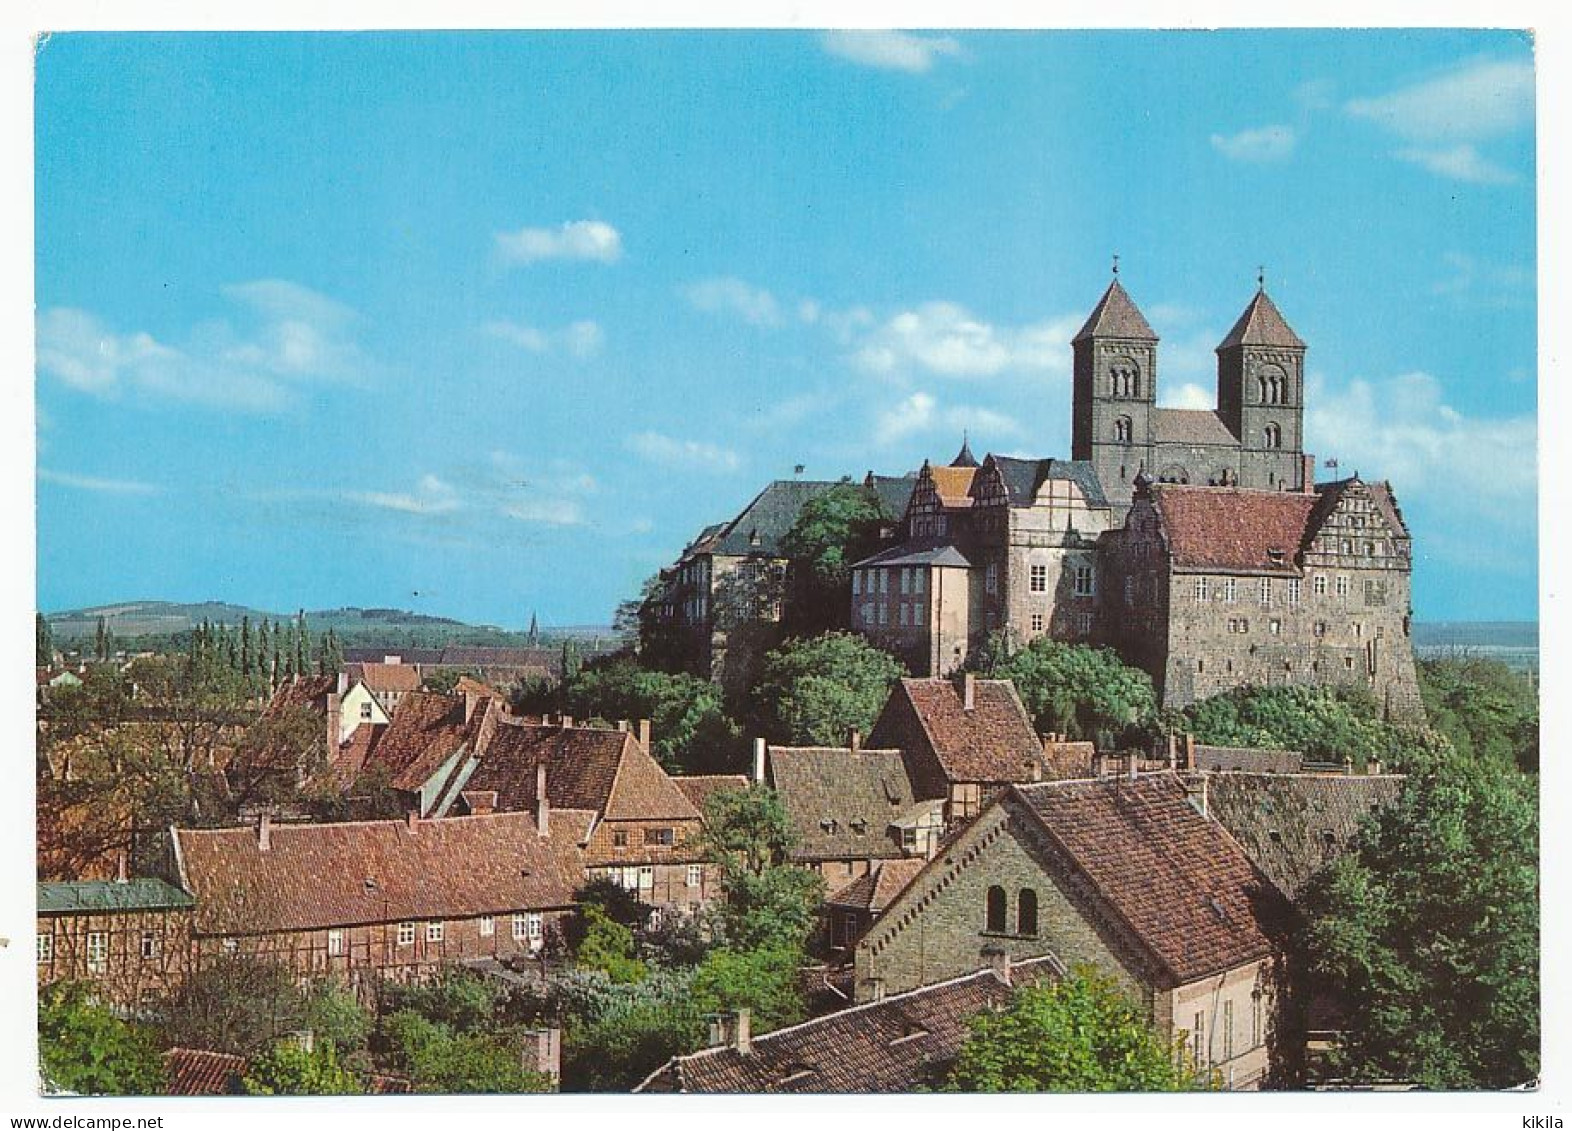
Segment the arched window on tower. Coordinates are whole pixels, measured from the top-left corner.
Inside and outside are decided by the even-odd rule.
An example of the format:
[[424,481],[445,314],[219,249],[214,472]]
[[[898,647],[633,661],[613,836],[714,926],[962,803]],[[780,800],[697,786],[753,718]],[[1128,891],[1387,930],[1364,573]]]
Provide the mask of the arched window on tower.
[[1017,935],[1032,936],[1037,935],[1038,925],[1038,904],[1036,892],[1032,889],[1024,888],[1019,891],[1017,914]]
[[1265,377],[1258,375],[1256,381],[1258,394],[1257,399],[1258,403],[1266,403],[1267,397],[1267,382]]
[[1123,444],[1129,444],[1133,442],[1133,421],[1128,417],[1121,416],[1114,421],[1114,434],[1115,442]]
[[1281,427],[1275,423],[1268,423],[1264,430],[1264,447],[1272,449],[1282,448]]
[[988,888],[986,896],[986,931],[994,933],[1004,933],[1007,929],[1007,898],[1005,890],[1001,886],[993,885]]

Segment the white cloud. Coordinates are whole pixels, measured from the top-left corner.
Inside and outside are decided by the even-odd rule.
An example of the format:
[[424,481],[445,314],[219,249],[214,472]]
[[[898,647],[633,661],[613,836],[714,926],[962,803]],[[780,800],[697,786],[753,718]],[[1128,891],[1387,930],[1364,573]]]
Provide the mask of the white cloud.
[[484,325],[483,329],[486,334],[530,352],[543,355],[561,351],[581,360],[597,354],[604,344],[604,333],[596,322],[588,320],[577,321],[559,330],[545,330],[519,322],[507,320],[495,320]]
[[1380,96],[1351,99],[1344,107],[1348,114],[1375,122],[1407,140],[1434,143],[1497,137],[1532,124],[1534,113],[1534,66],[1529,60],[1478,60]]
[[958,56],[962,54],[961,43],[949,36],[918,35],[894,30],[842,30],[825,32],[822,37],[823,47],[831,54],[865,66],[914,73],[928,72],[940,56]]
[[1214,392],[1194,383],[1185,383],[1178,385],[1165,385],[1161,387],[1158,402],[1163,407],[1192,410],[1214,410],[1217,406]]
[[118,333],[87,310],[59,307],[42,310],[37,319],[37,369],[81,392],[104,397],[135,395],[247,411],[280,409],[294,399],[300,387],[314,383],[354,381],[373,369],[353,336],[354,311],[303,286],[277,279],[223,286],[222,293],[239,307],[239,326],[226,319],[195,325],[181,346],[160,342],[147,332]]
[[1297,140],[1297,135],[1293,128],[1283,125],[1270,125],[1252,129],[1247,129],[1232,135],[1213,134],[1210,139],[1212,147],[1231,160],[1252,163],[1265,163],[1285,160],[1293,153]]
[[506,262],[523,265],[556,259],[614,263],[622,256],[621,234],[609,224],[595,220],[577,220],[564,223],[556,228],[525,228],[512,232],[500,232],[495,235],[496,248]]
[[742,280],[731,277],[720,277],[700,281],[686,287],[683,292],[688,302],[697,309],[705,312],[732,314],[751,324],[762,326],[778,326],[781,321],[781,310],[775,298],[768,290],[755,287]]
[[[927,392],[916,392],[878,414],[874,422],[873,431],[875,442],[884,447],[911,436],[944,431],[953,434],[968,432],[977,437],[994,438],[1020,435],[1022,430],[1016,421],[1005,415],[988,409],[974,406],[941,406],[937,398]],[[985,441],[979,450],[985,450],[989,444]]]
[[421,478],[414,493],[394,493],[374,491],[345,491],[342,496],[351,502],[414,515],[432,515],[445,514],[459,509],[462,504],[454,488],[435,476],[428,474]]
[[1016,327],[998,327],[977,318],[957,303],[930,302],[910,311],[902,312],[864,336],[852,354],[853,363],[868,373],[889,374],[918,370],[942,376],[964,378],[992,376],[1008,370],[1068,372],[1070,356],[1069,341],[1080,321],[1072,316]]
[[1461,252],[1448,252],[1441,257],[1451,273],[1431,286],[1433,293],[1493,306],[1507,305],[1532,295],[1536,282],[1533,270],[1529,267],[1482,261]]
[[505,506],[501,512],[505,517],[526,523],[559,526],[572,526],[583,525],[585,521],[580,504],[574,500],[541,498],[532,498]]
[[1473,145],[1465,143],[1442,148],[1404,147],[1393,152],[1398,159],[1418,165],[1440,176],[1475,184],[1504,184],[1516,181],[1516,175],[1482,156]]
[[691,469],[698,468],[729,472],[741,467],[740,457],[734,451],[701,441],[676,439],[654,431],[646,431],[630,436],[626,443],[630,450],[652,462],[666,466]]
[[160,487],[140,481],[109,479],[57,472],[41,468],[36,472],[39,481],[73,489],[116,494],[152,494],[160,491]]
[[[1341,389],[1326,388],[1324,381],[1313,378],[1306,399],[1307,447],[1323,459],[1335,457],[1344,476],[1357,470],[1368,477],[1392,480],[1400,498],[1423,497],[1451,507],[1461,498],[1492,503],[1489,512],[1520,509],[1537,494],[1536,421],[1532,415],[1498,418],[1466,417],[1446,403],[1441,383],[1429,373],[1415,372],[1379,382],[1356,380]],[[1483,510],[1469,510],[1469,515],[1489,517]]]

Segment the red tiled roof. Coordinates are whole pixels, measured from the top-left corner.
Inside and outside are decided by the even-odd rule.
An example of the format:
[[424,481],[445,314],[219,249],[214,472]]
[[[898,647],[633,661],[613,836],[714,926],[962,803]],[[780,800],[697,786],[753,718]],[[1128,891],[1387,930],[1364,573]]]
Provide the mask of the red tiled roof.
[[1085,323],[1071,342],[1078,342],[1094,336],[1138,339],[1156,341],[1157,336],[1116,277],[1111,283]]
[[1263,289],[1254,296],[1221,344],[1216,348],[1220,351],[1243,345],[1262,345],[1283,348],[1303,349],[1306,345],[1289,326],[1276,306]]
[[332,757],[327,773],[332,787],[341,791],[351,788],[370,758],[371,753],[388,728],[388,724],[361,723],[339,747]]
[[542,839],[530,813],[506,813],[430,821],[382,821],[272,826],[268,851],[261,850],[256,827],[175,830],[182,885],[197,897],[195,930],[208,934],[243,935],[373,922],[455,918],[571,905],[584,868],[572,827]]
[[501,699],[501,694],[497,689],[466,674],[460,676],[453,688],[453,693],[458,695],[473,694]]
[[166,1077],[166,1094],[176,1096],[198,1096],[236,1094],[240,1092],[240,1079],[247,1068],[247,1059],[243,1056],[215,1051],[174,1047],[164,1053]]
[[1297,572],[1296,559],[1318,496],[1305,493],[1158,484],[1149,488],[1176,569],[1292,574]]
[[633,1090],[637,1092],[728,1093],[884,1093],[907,1092],[937,1086],[970,1032],[968,1020],[983,1010],[1005,1007],[1015,988],[1055,977],[1061,971],[1057,958],[1046,957],[1014,963],[1010,985],[989,969],[833,1013],[801,1024],[754,1037],[748,1056],[730,1047],[717,1047],[672,1059]]
[[744,775],[693,775],[673,776],[671,779],[687,798],[696,810],[702,815],[709,798],[717,793],[744,790],[749,787],[749,779]]
[[841,907],[853,907],[877,914],[883,911],[928,862],[923,856],[875,861],[870,871],[828,896],[824,902]]
[[379,738],[370,754],[370,764],[388,770],[394,788],[410,791],[418,790],[465,741],[471,738],[483,713],[478,707],[468,723],[465,719],[464,699],[426,692],[410,692],[402,698],[395,709],[388,728]]
[[376,662],[360,662],[345,665],[350,681],[360,680],[372,693],[407,692],[418,690],[422,682],[418,667],[412,664]]
[[931,466],[929,471],[942,504],[946,509],[967,508],[974,504],[969,492],[977,470],[975,467]]
[[[1010,680],[975,680],[974,709],[965,710],[962,691],[951,680],[902,678],[885,709],[885,715],[903,697],[949,782],[1016,782],[1028,777],[1027,764],[1042,762],[1042,748],[1026,710]],[[869,745],[900,746],[899,737],[885,733],[883,714],[870,736]],[[919,791],[932,783],[918,782]]]
[[1214,410],[1161,408],[1155,410],[1155,434],[1158,443],[1238,447],[1238,441]]
[[1015,786],[1016,793],[1138,942],[1158,961],[1178,985],[1270,955],[1273,946],[1262,924],[1282,911],[1281,896],[1218,822],[1204,817],[1187,799],[1184,784],[1176,774],[1165,772],[1137,777]]
[[273,715],[292,708],[306,708],[325,712],[327,696],[337,692],[337,676],[294,676],[277,688],[265,711],[266,715]]

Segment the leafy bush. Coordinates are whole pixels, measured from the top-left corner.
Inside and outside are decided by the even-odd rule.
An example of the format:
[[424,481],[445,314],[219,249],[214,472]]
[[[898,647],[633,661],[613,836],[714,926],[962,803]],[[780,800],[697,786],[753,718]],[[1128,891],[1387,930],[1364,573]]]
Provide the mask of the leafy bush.
[[1114,651],[1037,637],[1024,647],[1014,647],[1007,637],[997,633],[973,660],[974,670],[990,678],[1012,680],[1039,733],[1064,733],[1075,739],[1094,739],[1105,734],[1116,743],[1133,728],[1149,721],[1155,713],[1156,700],[1152,680],[1146,672],[1123,663]]
[[767,655],[752,697],[761,733],[780,744],[837,746],[845,743],[852,728],[868,733],[898,679],[907,673],[899,660],[860,637],[842,631],[814,637],[792,640]]
[[54,983],[40,991],[38,1022],[40,1070],[48,1089],[87,1095],[140,1095],[161,1093],[164,1089],[164,1074],[160,1057],[148,1030],[116,1017],[107,1007],[97,1002],[88,983]]

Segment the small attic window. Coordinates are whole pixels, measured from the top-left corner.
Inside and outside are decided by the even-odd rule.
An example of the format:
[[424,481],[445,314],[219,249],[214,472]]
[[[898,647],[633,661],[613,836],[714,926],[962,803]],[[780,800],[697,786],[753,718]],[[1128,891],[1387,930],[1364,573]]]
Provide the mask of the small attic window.
[[1268,559],[1274,563],[1282,563],[1285,559],[1285,550],[1274,548],[1270,548],[1267,552]]
[[1276,829],[1272,829],[1268,831],[1268,836],[1270,841],[1275,844],[1281,844],[1282,840],[1282,835],[1280,831]]
[[832,818],[823,818],[820,822],[821,831],[832,833],[838,829],[838,822]]
[[762,545],[762,540],[756,528],[749,532],[749,542],[750,546],[757,547]]
[[868,823],[865,819],[858,818],[850,822],[850,827],[854,833],[860,836],[866,835],[868,828]]
[[1224,908],[1220,902],[1214,895],[1207,898],[1207,905],[1220,922],[1228,922],[1228,917]]

